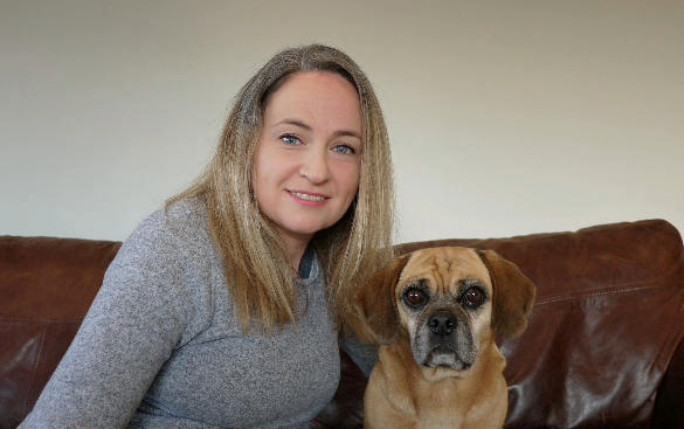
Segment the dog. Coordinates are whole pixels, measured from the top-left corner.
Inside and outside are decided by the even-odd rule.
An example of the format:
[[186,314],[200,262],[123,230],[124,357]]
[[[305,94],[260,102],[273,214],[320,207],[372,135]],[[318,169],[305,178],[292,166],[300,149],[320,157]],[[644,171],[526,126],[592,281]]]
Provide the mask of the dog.
[[364,425],[365,429],[384,428],[402,429],[455,428],[466,429],[503,428],[508,406],[507,385],[503,373],[506,363],[495,342],[496,338],[510,338],[521,334],[526,328],[536,294],[536,287],[515,265],[494,252],[460,247],[440,247],[419,250],[398,258],[387,269],[374,273],[368,285],[355,297],[358,316],[357,334],[364,340],[379,345],[379,361],[371,373],[364,397]]

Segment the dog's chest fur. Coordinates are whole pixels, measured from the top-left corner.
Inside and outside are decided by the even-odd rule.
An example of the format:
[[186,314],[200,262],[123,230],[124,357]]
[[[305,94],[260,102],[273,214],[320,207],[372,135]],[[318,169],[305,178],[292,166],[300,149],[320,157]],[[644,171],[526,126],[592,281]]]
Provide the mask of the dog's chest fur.
[[439,369],[427,370],[414,365],[409,343],[401,340],[391,345],[380,347],[380,361],[371,376],[372,381],[366,394],[366,401],[371,401],[374,407],[392,409],[391,413],[372,413],[385,416],[396,416],[398,420],[390,422],[385,420],[376,423],[368,422],[373,427],[389,427],[401,429],[434,429],[445,428],[478,429],[502,427],[505,417],[507,393],[502,372],[505,366],[505,359],[495,346],[485,350],[468,377],[458,377],[448,376]]

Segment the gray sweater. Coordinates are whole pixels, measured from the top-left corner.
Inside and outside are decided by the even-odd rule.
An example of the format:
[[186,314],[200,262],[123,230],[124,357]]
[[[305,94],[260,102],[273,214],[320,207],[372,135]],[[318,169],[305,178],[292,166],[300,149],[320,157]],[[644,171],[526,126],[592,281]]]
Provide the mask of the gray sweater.
[[[233,310],[224,275],[224,264],[214,248],[207,227],[207,214],[204,206],[198,199],[176,203],[168,212],[161,210],[144,220],[125,243],[107,271],[102,287],[72,344],[44,390],[35,408],[19,428],[198,428],[303,428],[331,399],[339,382],[340,368],[337,333],[327,308],[323,275],[317,261],[313,260],[308,277],[299,281],[299,324],[282,327],[270,337],[243,334]],[[369,370],[374,358],[357,353],[355,359]]]

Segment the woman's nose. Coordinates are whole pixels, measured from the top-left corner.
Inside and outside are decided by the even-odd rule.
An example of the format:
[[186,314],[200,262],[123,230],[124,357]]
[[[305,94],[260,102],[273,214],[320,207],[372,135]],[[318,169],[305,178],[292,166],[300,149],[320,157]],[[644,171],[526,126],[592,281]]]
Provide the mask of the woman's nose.
[[306,155],[303,160],[300,170],[301,176],[305,177],[310,181],[317,184],[324,182],[329,178],[329,169],[327,155],[324,150],[311,150]]

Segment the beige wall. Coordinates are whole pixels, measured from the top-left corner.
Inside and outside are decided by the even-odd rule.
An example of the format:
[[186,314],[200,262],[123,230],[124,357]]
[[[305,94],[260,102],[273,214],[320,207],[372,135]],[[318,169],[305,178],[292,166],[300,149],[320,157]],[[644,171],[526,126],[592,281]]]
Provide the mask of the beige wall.
[[0,234],[124,239],[144,216],[162,204],[165,198],[187,185],[209,158],[230,103],[239,86],[274,52],[286,46],[318,41],[343,48],[365,68],[379,93],[392,139],[398,190],[399,221],[396,241],[451,237],[498,236],[573,229],[593,224],[661,217],[684,229],[684,1],[598,0],[549,1],[210,1],[0,0]]

